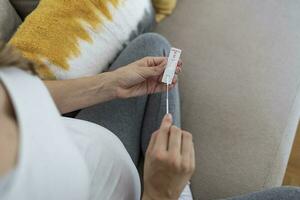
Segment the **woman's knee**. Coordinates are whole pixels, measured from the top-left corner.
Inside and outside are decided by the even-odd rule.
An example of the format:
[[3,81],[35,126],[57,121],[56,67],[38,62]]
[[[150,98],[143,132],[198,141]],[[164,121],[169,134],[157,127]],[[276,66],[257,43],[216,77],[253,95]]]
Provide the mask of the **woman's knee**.
[[169,42],[166,38],[159,34],[155,33],[144,33],[146,34],[142,34],[132,41],[138,48],[148,54],[146,55],[148,56],[168,56],[171,46]]
[[274,188],[259,192],[257,192],[242,196],[230,198],[226,200],[299,200],[300,198],[300,188],[296,187],[288,187],[284,186],[286,187],[280,187]]
[[292,200],[296,200],[300,199],[300,189],[299,187],[285,186],[284,187],[274,188],[273,190],[276,196],[278,195],[279,196],[283,198],[284,199]]

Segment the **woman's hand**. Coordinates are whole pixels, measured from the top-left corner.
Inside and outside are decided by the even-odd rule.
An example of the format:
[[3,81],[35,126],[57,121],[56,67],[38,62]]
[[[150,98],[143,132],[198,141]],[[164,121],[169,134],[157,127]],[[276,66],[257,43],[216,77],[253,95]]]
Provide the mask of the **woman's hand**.
[[160,129],[153,134],[146,153],[144,171],[144,189],[143,200],[178,200],[181,193],[193,174],[195,167],[195,158],[194,147],[191,134],[172,125],[172,117],[168,113],[163,120]]
[[[115,80],[113,84],[115,84],[117,98],[126,98],[145,95],[159,92],[166,91],[166,85],[161,82],[165,67],[167,63],[167,58],[163,57],[146,57],[121,68],[120,68],[115,71],[113,71],[114,77],[113,79]],[[182,62],[179,60],[176,71],[176,74],[180,73],[182,69]],[[177,81],[177,76],[175,76],[172,82],[172,85],[170,85],[170,90],[174,87]]]

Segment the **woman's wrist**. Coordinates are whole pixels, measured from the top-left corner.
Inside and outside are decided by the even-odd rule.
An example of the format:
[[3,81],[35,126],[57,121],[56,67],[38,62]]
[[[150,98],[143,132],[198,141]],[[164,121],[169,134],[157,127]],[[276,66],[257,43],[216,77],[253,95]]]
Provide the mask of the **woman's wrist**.
[[106,72],[93,76],[80,78],[67,80],[61,80],[45,81],[45,83],[61,113],[66,113],[70,112],[90,106],[108,101],[117,98],[117,88],[116,79],[114,72]]
[[[108,81],[105,81],[108,86],[107,86],[111,92],[112,96],[112,99],[125,99],[129,97],[129,96],[124,95],[124,87],[122,83],[122,78],[125,78],[123,77],[127,75],[121,70],[120,69],[113,71],[104,73],[106,76],[105,80],[106,79]],[[123,90],[123,94],[122,92]]]
[[117,92],[118,90],[117,77],[114,71],[110,72],[108,72],[102,73],[98,75],[97,76],[99,84],[97,84],[98,86],[98,88],[96,89],[98,93],[98,95],[106,96],[106,97],[107,100],[111,100],[119,98]]

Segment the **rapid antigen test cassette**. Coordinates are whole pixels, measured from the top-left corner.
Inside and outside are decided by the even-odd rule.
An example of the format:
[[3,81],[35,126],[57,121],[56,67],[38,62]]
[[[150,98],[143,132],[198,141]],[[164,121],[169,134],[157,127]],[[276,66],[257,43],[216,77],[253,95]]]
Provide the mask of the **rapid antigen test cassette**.
[[178,62],[180,58],[181,52],[181,50],[176,48],[171,48],[170,54],[169,55],[167,64],[162,80],[162,82],[166,84],[167,89],[166,94],[166,113],[169,113],[169,87],[167,87],[171,84],[175,74]]
[[168,59],[167,65],[162,79],[162,82],[167,84],[167,85],[171,84],[175,74],[177,65],[180,58],[181,52],[183,52],[179,49],[175,48],[171,48],[170,53]]

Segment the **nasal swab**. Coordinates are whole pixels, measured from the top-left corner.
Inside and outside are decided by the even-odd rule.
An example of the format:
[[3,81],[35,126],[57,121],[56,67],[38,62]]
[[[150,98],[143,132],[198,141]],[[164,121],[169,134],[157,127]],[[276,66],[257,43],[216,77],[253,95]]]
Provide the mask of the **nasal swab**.
[[[167,91],[166,94],[167,92],[166,99],[166,114],[169,114],[169,84],[168,83],[166,85],[167,89]],[[169,82],[169,76],[167,76],[167,82],[168,82]]]

